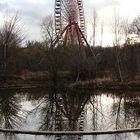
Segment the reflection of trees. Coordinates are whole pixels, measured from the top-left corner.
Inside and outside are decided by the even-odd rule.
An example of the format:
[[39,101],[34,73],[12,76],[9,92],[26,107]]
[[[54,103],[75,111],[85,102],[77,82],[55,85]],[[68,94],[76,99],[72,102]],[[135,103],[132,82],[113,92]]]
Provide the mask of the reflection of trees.
[[[122,92],[119,92],[112,95],[113,96],[112,99],[113,97],[112,111],[111,120],[113,120],[112,128],[113,127],[115,128],[113,129],[117,129],[115,130],[120,129],[127,128],[126,116],[125,112],[126,114],[124,107],[124,103],[126,100],[126,93]],[[112,135],[112,136],[111,140],[122,140],[127,138],[128,140],[129,136],[128,135],[124,133],[125,134],[116,134]]]
[[114,101],[113,108],[113,114],[115,117],[115,129],[120,129],[122,127],[120,119],[121,121],[122,117],[121,119],[122,107],[122,105],[121,107],[122,103],[122,102],[124,95],[122,94],[118,99],[116,103]]
[[102,95],[92,94],[92,97],[90,99],[90,104],[91,104],[90,108],[92,112],[92,122],[93,130],[97,130],[99,128],[98,120],[98,119],[102,119],[100,120],[99,121],[103,122],[102,121],[103,117],[104,119],[104,114],[102,112],[102,106],[100,98],[101,96]]
[[[19,128],[21,125],[21,123],[23,119],[22,115],[19,114],[19,112],[21,108],[20,104],[19,103],[19,98],[16,94],[12,93],[10,95],[9,91],[7,94],[7,92],[3,92],[0,96],[0,124],[2,128],[9,129]],[[13,134],[4,134],[4,139],[9,140],[16,139],[16,136]]]
[[[135,96],[134,92],[132,96],[132,92],[130,96],[129,93],[126,92],[126,93],[115,94],[114,97],[114,101],[112,107],[112,117],[115,119],[113,119],[115,123],[115,124],[113,123],[112,125],[115,125],[115,129],[121,129],[134,128],[138,128],[140,125],[140,109],[139,111],[140,105],[140,100],[138,96]],[[122,134],[120,135],[114,135],[114,139],[116,140],[117,139],[121,140],[127,137],[127,138],[130,137],[126,134],[122,135]]]
[[54,98],[55,100],[55,92],[51,91],[53,92],[51,92],[48,94],[44,95],[43,99],[41,101],[41,107],[40,111],[41,117],[41,125],[39,129],[42,130],[46,131],[47,130],[54,130],[54,124],[55,114],[56,108],[56,104]]
[[140,99],[137,97],[131,95],[131,98],[128,93],[125,93],[121,94],[122,95],[116,97],[115,99],[114,97],[113,109],[112,107],[113,115],[116,115],[116,129],[123,128],[137,128],[139,126],[140,122],[139,117],[140,119],[140,109],[139,111],[140,105]]
[[124,110],[123,106],[124,108],[124,101],[125,95],[122,91],[121,93],[115,94],[113,96],[113,102],[111,110],[112,114],[111,115],[113,122],[112,123],[112,127],[114,127],[114,129],[123,129],[121,128],[125,126],[124,123],[124,118],[125,120],[124,116],[125,116]]
[[[137,128],[140,127],[140,100],[139,96],[135,96],[135,95],[130,97],[128,97],[130,96],[126,97],[124,104],[124,108],[125,112],[126,123],[129,125],[127,127]],[[140,133],[136,132],[138,133],[134,133],[137,135],[138,139],[140,138]]]
[[[90,97],[90,102],[91,104],[90,109],[92,113],[92,124],[93,130],[97,130],[97,117],[98,111],[98,107],[97,106],[99,105],[96,106],[97,101],[96,103],[97,100],[96,95],[92,95],[91,99]],[[93,140],[96,140],[96,136],[97,135],[93,136]]]
[[[41,120],[40,130],[63,131],[69,130],[70,131],[75,131],[80,130],[80,125],[81,121],[84,129],[85,120],[88,121],[89,125],[92,125],[92,129],[94,130],[115,129],[122,129],[134,127],[138,127],[140,123],[139,120],[140,115],[139,106],[139,99],[137,95],[129,95],[129,93],[125,92],[105,94],[101,94],[101,92],[97,92],[92,94],[86,91],[79,91],[72,89],[67,89],[59,91],[57,90],[50,90],[50,92],[47,91],[47,94],[42,95],[42,97],[37,99],[35,95],[35,99],[39,100],[36,114],[38,111],[40,112]],[[130,134],[116,134],[114,135],[109,135],[109,139],[116,140],[130,139],[128,138]],[[65,137],[63,136],[59,136],[55,139],[71,139],[81,139],[77,136],[69,136]],[[89,118],[84,118],[85,116],[87,112]],[[98,139],[98,136],[94,136],[93,139]],[[83,120],[81,120],[81,116],[84,116]],[[109,103],[105,103],[109,101]],[[32,99],[34,100],[33,96]]]
[[63,92],[60,94],[59,94],[54,91],[52,92],[46,96],[44,96],[44,98],[42,102],[42,106],[40,111],[42,120],[40,129],[43,130],[53,130],[54,128],[54,126],[57,115],[58,110],[59,110],[61,117],[62,120],[59,121],[63,122],[63,125],[61,130],[78,130],[78,120],[81,114],[84,109],[86,103],[88,102],[89,98],[89,94],[85,94],[80,92],[79,93],[75,91],[71,91]]
[[124,106],[126,118],[127,120],[125,121],[130,122],[128,123],[132,126],[130,127],[136,128],[140,126],[140,99],[138,98],[132,98],[130,99],[126,99],[124,103]]
[[[27,89],[23,91],[22,92],[24,97],[26,94],[26,100],[29,101],[33,102],[36,101],[40,101],[48,92],[48,90],[46,89],[44,90],[40,88],[36,89],[37,88],[33,89],[35,88],[31,89]],[[21,95],[21,94],[20,93],[20,95]]]
[[[44,95],[43,99],[40,102],[40,108],[38,108],[40,113],[41,119],[41,124],[39,129],[44,131],[51,130],[51,131],[55,130],[59,131],[68,130],[72,131],[81,130],[81,127],[85,127],[80,125],[84,125],[84,116],[82,115],[85,115],[84,108],[90,97],[88,93],[85,94],[85,92],[78,92],[73,90],[61,91],[61,93],[55,90],[53,90],[48,94]],[[68,137],[67,135],[66,139],[73,139],[77,138],[80,140],[80,136],[76,137]],[[57,137],[59,137],[58,135]]]

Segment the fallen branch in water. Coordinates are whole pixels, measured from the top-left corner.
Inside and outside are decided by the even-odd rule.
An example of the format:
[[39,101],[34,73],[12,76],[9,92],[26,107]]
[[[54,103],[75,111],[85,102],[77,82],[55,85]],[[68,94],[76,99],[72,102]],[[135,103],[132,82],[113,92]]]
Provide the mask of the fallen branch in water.
[[50,135],[48,136],[53,135],[99,135],[114,134],[126,133],[135,132],[139,132],[140,130],[140,128],[123,129],[119,130],[115,130],[99,131],[26,131],[18,130],[4,129],[0,128],[0,132],[5,133],[21,134],[36,135]]

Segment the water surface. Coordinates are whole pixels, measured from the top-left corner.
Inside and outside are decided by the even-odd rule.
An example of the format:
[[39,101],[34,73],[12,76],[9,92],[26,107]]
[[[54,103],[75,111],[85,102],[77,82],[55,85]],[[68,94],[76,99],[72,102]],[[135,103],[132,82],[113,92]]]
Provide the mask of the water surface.
[[[0,120],[1,128],[14,129],[29,130],[52,131],[83,131],[106,130],[111,130],[132,128],[136,128],[140,127],[140,92],[115,92],[92,91],[82,90],[78,91],[73,89],[63,89],[59,90],[53,89],[36,89],[32,90],[0,90]],[[90,136],[50,136],[52,137],[42,136],[19,135],[3,134],[1,132],[0,139],[5,139],[10,140],[14,139],[27,140],[56,140],[60,139],[65,140],[124,140],[136,140],[140,139],[140,132],[135,133],[119,134],[110,135]]]

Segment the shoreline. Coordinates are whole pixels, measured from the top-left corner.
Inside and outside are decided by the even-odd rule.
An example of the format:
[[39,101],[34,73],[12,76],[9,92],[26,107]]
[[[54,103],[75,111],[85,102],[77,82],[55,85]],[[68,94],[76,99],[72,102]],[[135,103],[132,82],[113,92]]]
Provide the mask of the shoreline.
[[[79,81],[68,84],[63,87],[66,88],[70,88],[82,90],[121,90],[136,91],[140,91],[140,82],[136,81],[131,81],[123,83],[119,82],[109,81],[101,81],[101,82],[94,80],[89,80],[87,81]],[[9,81],[11,82],[6,82],[0,83],[0,90],[13,89],[27,89],[44,88],[49,88],[53,87],[58,88],[63,88],[61,83],[58,87],[56,86],[52,86],[51,82],[45,81],[37,81],[39,82],[33,81]]]
[[79,81],[72,84],[71,85],[72,88],[80,89],[84,89],[99,90],[123,90],[136,91],[140,91],[140,81],[136,81],[122,82],[124,83],[120,82],[114,81],[103,80],[99,82],[100,81],[93,80],[89,80],[87,81]]

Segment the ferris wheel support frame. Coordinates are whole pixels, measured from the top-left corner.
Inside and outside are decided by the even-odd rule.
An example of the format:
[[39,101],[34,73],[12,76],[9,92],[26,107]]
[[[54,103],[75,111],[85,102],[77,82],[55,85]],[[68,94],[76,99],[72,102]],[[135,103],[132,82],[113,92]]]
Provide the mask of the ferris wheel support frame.
[[96,55],[95,55],[88,42],[86,38],[85,29],[85,21],[84,10],[82,0],[74,0],[77,2],[77,6],[79,11],[78,14],[79,12],[79,23],[75,22],[71,22],[67,23],[63,29],[62,26],[62,7],[64,0],[55,0],[55,26],[56,38],[54,40],[52,44],[52,48],[56,47],[59,42],[63,42],[63,45],[66,45],[68,41],[68,34],[71,38],[71,43],[73,39],[73,37],[71,29],[73,25],[75,29],[75,33],[77,34],[77,41],[79,48],[84,47],[84,48],[87,47],[90,51],[90,52],[94,57],[95,61],[97,61]]
[[79,27],[77,23],[72,23],[68,25],[67,25],[56,39],[55,38],[53,45],[52,43],[52,47],[55,47],[58,41],[61,39],[65,32],[66,32],[66,35],[69,29],[69,27],[70,29],[72,25],[74,25],[76,29],[77,34],[78,34],[82,37],[78,39],[80,45],[80,42],[83,42],[83,39],[86,44],[86,46],[90,48],[90,46],[87,41],[83,33]]

